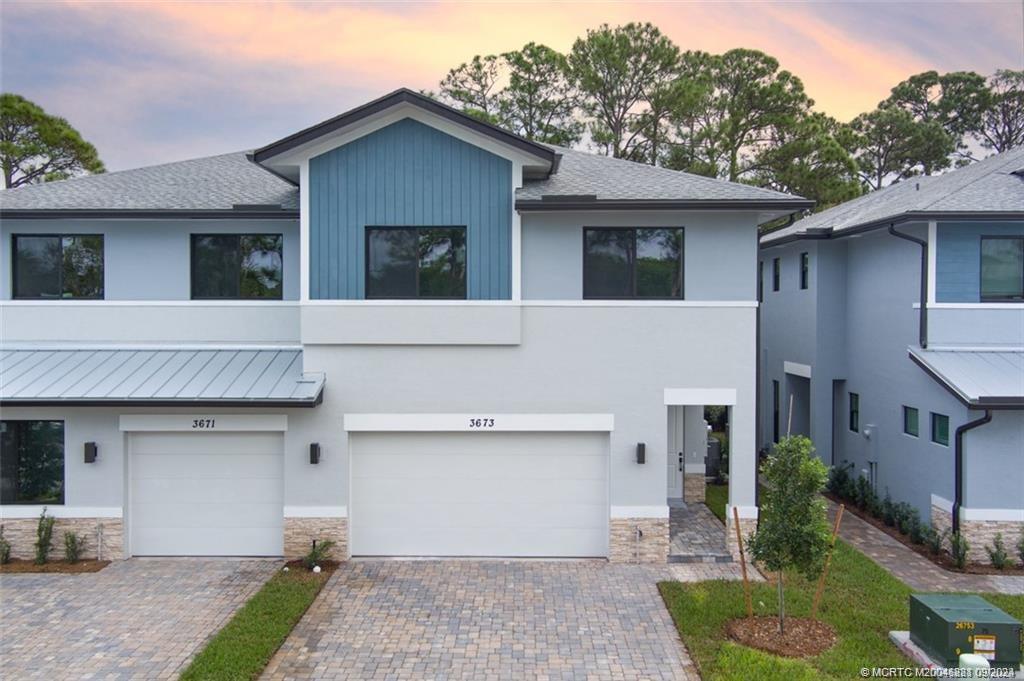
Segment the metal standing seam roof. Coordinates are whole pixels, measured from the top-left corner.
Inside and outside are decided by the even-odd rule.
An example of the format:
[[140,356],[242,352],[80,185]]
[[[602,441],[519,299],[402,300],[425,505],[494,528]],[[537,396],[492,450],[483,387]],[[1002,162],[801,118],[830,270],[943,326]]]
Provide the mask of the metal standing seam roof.
[[940,175],[911,178],[885,187],[797,221],[793,225],[765,234],[760,240],[765,247],[779,241],[823,232],[838,236],[872,226],[880,226],[889,222],[930,219],[934,216],[943,216],[945,220],[959,218],[967,220],[1002,215],[1024,217],[1024,147],[988,157],[981,161]]
[[967,406],[978,408],[1013,408],[1024,409],[1024,349],[962,350],[958,349],[926,350],[912,347],[909,351],[911,359]]
[[321,401],[325,375],[302,373],[302,350],[292,348],[268,349],[185,349],[126,349],[82,348],[78,349],[0,349],[0,404],[8,406],[24,405],[155,406],[315,406]]

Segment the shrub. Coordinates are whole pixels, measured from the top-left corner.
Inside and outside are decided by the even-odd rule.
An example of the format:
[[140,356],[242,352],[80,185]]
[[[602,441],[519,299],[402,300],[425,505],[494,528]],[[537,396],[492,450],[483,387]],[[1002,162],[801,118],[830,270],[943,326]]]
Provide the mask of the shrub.
[[1010,562],[1008,553],[1003,542],[1002,533],[997,533],[994,539],[992,547],[985,547],[990,559],[992,566],[1001,570],[1005,568]]
[[5,564],[9,563],[11,555],[11,546],[8,540],[4,536],[4,529],[3,525],[0,525],[0,564]]
[[37,527],[37,540],[35,544],[35,564],[41,565],[47,562],[52,546],[52,537],[55,518],[46,514],[47,509],[44,507],[40,516]]
[[909,535],[914,516],[918,516],[916,509],[906,502],[898,502],[895,508],[895,517],[897,529],[903,534]]
[[891,527],[895,526],[896,522],[896,507],[887,491],[884,499],[882,503],[882,519],[885,525]]
[[310,569],[329,559],[336,542],[329,540],[313,540],[312,546],[310,550],[301,560],[305,568]]
[[849,464],[838,466],[833,466],[829,471],[826,489],[834,495],[842,497],[850,476],[848,471],[852,468],[853,464]]
[[85,538],[72,531],[64,531],[65,560],[69,563],[75,563],[79,561],[84,550],[86,542]]
[[950,553],[956,567],[960,569],[964,568],[967,562],[967,557],[969,549],[969,544],[959,531],[951,534],[949,538],[950,548]]
[[856,505],[860,510],[865,511],[872,505],[875,494],[869,480],[865,476],[861,475],[857,479],[855,484],[854,501]]
[[867,511],[873,517],[880,520],[883,518],[883,503],[876,493],[872,493],[871,497],[868,504]]
[[921,521],[919,513],[916,508],[911,508],[905,521],[906,533],[913,544],[921,544],[924,540],[923,532],[925,527]]
[[1018,556],[1020,560],[1023,568],[1024,566],[1024,531],[1022,534],[1016,545]]
[[932,555],[937,555],[941,553],[943,545],[948,534],[948,530],[941,533],[937,531],[934,527],[928,527],[923,530],[923,542],[926,546]]

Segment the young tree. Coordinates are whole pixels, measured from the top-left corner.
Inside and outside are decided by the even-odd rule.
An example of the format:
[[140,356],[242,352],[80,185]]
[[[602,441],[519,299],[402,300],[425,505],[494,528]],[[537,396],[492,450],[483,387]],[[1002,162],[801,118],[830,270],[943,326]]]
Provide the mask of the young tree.
[[519,50],[503,54],[502,58],[508,73],[508,86],[498,94],[498,107],[503,124],[513,131],[529,139],[564,146],[572,145],[580,140],[584,126],[575,116],[576,102],[567,78],[568,62],[564,55],[544,45],[531,42]]
[[827,481],[827,468],[822,461],[813,455],[814,449],[809,438],[798,435],[785,438],[775,445],[762,470],[767,482],[762,498],[759,527],[749,541],[748,548],[753,559],[764,564],[767,569],[778,573],[779,624],[780,632],[784,634],[785,612],[783,570],[794,569],[810,580],[818,577],[823,569],[831,538],[825,501],[821,494]]
[[21,96],[11,93],[2,93],[0,97],[0,165],[3,171],[4,187],[11,188],[27,184],[58,180],[89,173],[102,173],[105,169],[94,146],[86,141],[65,119],[48,114],[39,106]]
[[999,70],[989,79],[990,97],[989,106],[983,114],[976,134],[984,147],[999,153],[1024,145],[1024,70]]
[[[655,93],[660,93],[676,78],[680,55],[678,47],[650,23],[631,23],[613,29],[606,24],[595,30],[588,30],[586,37],[576,40],[568,57],[570,78],[581,97],[581,106],[590,119],[591,137],[615,158],[630,158],[642,140],[641,130],[652,126],[650,102]],[[645,111],[649,117],[642,126],[637,123]]]

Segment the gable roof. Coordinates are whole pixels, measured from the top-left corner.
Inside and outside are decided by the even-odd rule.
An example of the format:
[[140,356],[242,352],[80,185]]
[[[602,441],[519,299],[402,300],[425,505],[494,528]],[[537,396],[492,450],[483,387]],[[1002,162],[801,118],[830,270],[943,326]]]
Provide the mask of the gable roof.
[[20,217],[105,216],[132,217],[136,216],[171,217],[273,217],[296,218],[298,209],[298,190],[295,185],[251,161],[245,151],[227,154],[19,187],[0,191],[0,216],[7,218]]
[[527,180],[516,193],[516,208],[523,211],[540,210],[632,209],[641,208],[666,210],[712,208],[786,209],[797,210],[811,207],[814,202],[800,197],[754,186],[721,180],[612,157],[553,146],[561,156],[557,171],[545,179]]
[[792,225],[765,235],[760,239],[763,246],[775,245],[802,238],[838,237],[885,226],[891,223],[921,220],[987,218],[991,219],[1024,218],[1024,147],[989,157],[979,162],[940,175],[912,178],[872,192],[796,222]]
[[254,151],[253,158],[258,163],[262,163],[274,157],[401,104],[412,105],[539,158],[551,166],[556,162],[555,152],[549,147],[480,120],[408,88],[400,88],[375,100],[288,136]]

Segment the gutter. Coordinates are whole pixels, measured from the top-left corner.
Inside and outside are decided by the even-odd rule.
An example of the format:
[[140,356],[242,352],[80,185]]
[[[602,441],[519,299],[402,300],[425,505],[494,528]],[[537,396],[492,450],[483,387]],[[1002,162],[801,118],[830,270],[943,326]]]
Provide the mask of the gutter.
[[986,424],[992,420],[991,410],[986,409],[982,417],[959,426],[955,432],[955,496],[952,508],[952,530],[954,534],[960,532],[960,512],[963,501],[963,435],[967,432]]
[[921,348],[926,349],[928,345],[927,307],[928,281],[928,244],[925,240],[897,231],[892,223],[888,227],[888,234],[915,243],[921,247],[920,286],[919,342]]
[[598,199],[594,197],[568,196],[564,198],[520,199],[515,201],[515,210],[522,212],[536,212],[622,210],[763,210],[796,211],[813,207],[813,202],[801,199],[769,199],[741,200],[689,199],[672,200],[650,199]]

